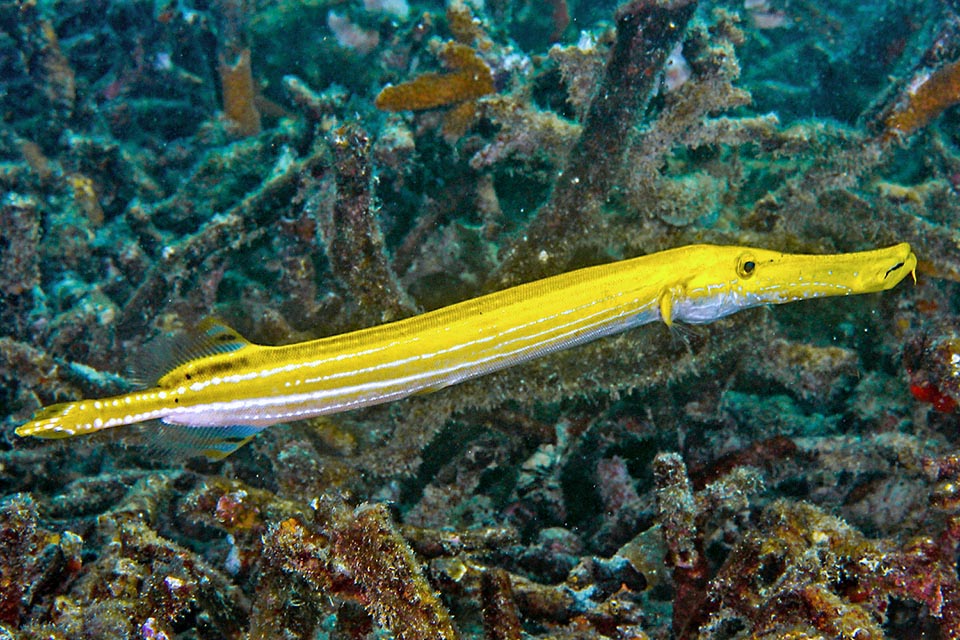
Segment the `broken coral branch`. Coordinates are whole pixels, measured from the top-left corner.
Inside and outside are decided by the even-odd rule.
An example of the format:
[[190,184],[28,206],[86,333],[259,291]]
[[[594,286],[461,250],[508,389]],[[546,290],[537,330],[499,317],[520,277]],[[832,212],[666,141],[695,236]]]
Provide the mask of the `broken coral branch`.
[[934,71],[929,71],[911,81],[906,93],[884,119],[884,137],[891,137],[898,134],[907,136],[925,127],[949,107],[960,101],[960,60],[948,63]]
[[709,577],[706,557],[704,553],[702,534],[698,532],[697,522],[698,518],[696,502],[685,465],[678,454],[661,453],[654,459],[654,475],[657,486],[657,507],[659,523],[663,530],[668,549],[667,565],[672,568],[675,593],[673,607],[673,630],[681,639],[700,624],[701,604]]
[[386,256],[383,237],[376,219],[372,191],[372,169],[370,165],[370,141],[365,131],[355,125],[345,125],[332,131],[330,140],[335,166],[336,197],[321,225],[322,232],[332,271],[348,289],[357,304],[357,310],[365,323],[376,324],[412,315],[415,311],[415,306],[402,287]]
[[239,53],[234,64],[229,64],[221,57],[219,68],[224,113],[240,136],[246,137],[258,134],[261,129],[261,123],[260,114],[256,105],[257,90],[252,76],[251,59],[251,53],[249,48],[244,48]]
[[[293,199],[301,176],[310,175],[327,161],[322,147],[303,159],[287,162],[282,158],[276,159],[273,175],[265,175],[257,186],[224,213],[212,216],[194,233],[180,239],[174,247],[157,247],[159,257],[144,277],[117,319],[117,333],[125,338],[143,334],[149,325],[170,302],[170,293],[184,286],[193,277],[213,269],[200,269],[201,265],[209,265],[226,253],[235,252],[253,242],[278,220]],[[143,239],[146,245],[154,245],[163,238],[153,228],[153,220],[159,208],[190,208],[191,183],[186,183],[166,201],[151,206],[134,203],[125,214],[133,230],[151,234]],[[297,133],[277,130],[265,139],[258,138],[242,144],[253,145],[253,157],[273,149],[283,149]],[[243,147],[234,147],[221,154],[212,154],[197,172],[213,171],[238,153],[243,153]],[[209,308],[195,310],[196,317],[208,314],[213,310]]]
[[587,227],[604,202],[617,177],[629,132],[643,114],[648,101],[656,89],[668,54],[683,34],[696,8],[695,0],[666,5],[650,0],[636,0],[619,9],[616,19],[617,34],[603,73],[603,77],[587,112],[580,138],[570,153],[568,164],[558,178],[548,203],[543,206],[520,239],[503,254],[502,275],[516,269],[521,262],[528,277],[543,274],[543,266],[530,258],[544,251],[548,255],[556,253],[563,240]]
[[383,505],[364,504],[353,511],[330,496],[320,501],[316,518],[317,532],[292,518],[272,527],[265,539],[265,551],[270,561],[307,580],[320,592],[352,599],[360,603],[378,623],[402,640],[452,640],[458,637],[449,614],[426,579],[417,559],[392,522]]
[[455,42],[448,42],[440,50],[438,55],[451,72],[443,74],[433,73],[425,73],[410,81],[384,88],[375,100],[376,107],[385,111],[423,110],[452,105],[477,98],[493,92],[493,81],[489,66],[483,62],[472,48]]
[[702,629],[716,631],[725,626],[740,625],[756,636],[776,637],[801,624],[831,637],[887,638],[879,624],[893,600],[906,600],[927,606],[933,623],[945,638],[960,639],[960,590],[952,559],[957,546],[956,531],[948,529],[937,539],[923,538],[900,545],[888,540],[870,540],[841,520],[810,504],[778,500],[766,509],[755,530],[747,534],[728,557],[711,585],[707,608],[715,613]]
[[960,16],[950,9],[945,14],[938,31],[922,54],[909,75],[893,83],[882,99],[873,105],[863,117],[869,129],[885,142],[906,138],[926,127],[937,118],[948,108],[960,101]]

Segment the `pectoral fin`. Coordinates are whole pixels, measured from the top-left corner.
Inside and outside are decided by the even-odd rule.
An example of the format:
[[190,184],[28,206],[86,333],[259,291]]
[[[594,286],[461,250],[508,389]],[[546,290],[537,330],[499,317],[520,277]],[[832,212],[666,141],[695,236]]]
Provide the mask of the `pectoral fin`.
[[658,302],[661,319],[667,327],[672,327],[673,323],[673,295],[671,289],[664,289],[660,294]]

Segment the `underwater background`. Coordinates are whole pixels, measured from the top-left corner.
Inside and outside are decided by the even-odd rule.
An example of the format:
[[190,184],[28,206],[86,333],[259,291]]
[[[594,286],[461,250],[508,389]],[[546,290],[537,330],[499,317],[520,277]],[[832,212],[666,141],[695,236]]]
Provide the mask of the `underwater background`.
[[[960,4],[954,0],[639,0],[622,3],[594,0],[0,0],[0,638],[717,638],[960,638],[960,419],[960,109]],[[375,408],[273,427],[223,462],[155,454],[147,426],[64,440],[21,439],[13,431],[44,404],[126,392],[164,361],[164,341],[215,315],[258,344],[288,343],[384,323],[547,275],[696,242],[742,244],[809,254],[862,250],[906,241],[920,258],[917,276],[889,292],[746,311],[678,335],[657,323],[438,392]]]

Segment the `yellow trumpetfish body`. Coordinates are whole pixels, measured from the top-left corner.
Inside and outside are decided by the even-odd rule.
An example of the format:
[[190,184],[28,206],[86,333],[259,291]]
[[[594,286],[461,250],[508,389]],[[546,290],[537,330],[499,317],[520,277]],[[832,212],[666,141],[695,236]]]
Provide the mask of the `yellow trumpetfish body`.
[[916,268],[916,257],[906,243],[883,249],[834,255],[801,255],[737,246],[693,245],[600,266],[585,268],[500,291],[400,321],[322,339],[277,347],[252,344],[221,323],[208,321],[201,325],[198,341],[186,351],[186,360],[161,377],[153,388],[103,399],[63,403],[44,408],[16,431],[18,435],[60,438],[156,419],[170,425],[182,425],[190,443],[212,458],[227,456],[267,426],[392,401],[417,393],[431,391],[652,321],[706,323],[742,309],[818,297],[876,292],[892,288]]

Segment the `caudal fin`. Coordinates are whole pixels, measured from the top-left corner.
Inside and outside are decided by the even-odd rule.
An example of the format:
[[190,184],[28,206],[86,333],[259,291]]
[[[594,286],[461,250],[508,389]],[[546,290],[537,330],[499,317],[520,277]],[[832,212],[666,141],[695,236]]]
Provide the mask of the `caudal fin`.
[[[180,368],[199,360],[256,347],[231,328],[214,318],[201,323],[194,332],[167,345],[167,364],[157,367],[157,358],[147,358],[159,370],[155,372],[156,384],[145,389],[107,398],[62,403],[39,409],[30,421],[16,429],[16,435],[46,438],[65,438],[116,427],[164,420],[178,406],[180,390],[191,377]],[[245,426],[217,426],[164,424],[159,427],[155,424],[144,426],[143,432],[155,448],[183,455],[201,454],[214,459],[222,459],[251,440],[265,427]]]
[[66,402],[48,406],[36,411],[30,421],[17,428],[14,432],[19,436],[31,436],[50,439],[68,438],[84,431],[77,429],[77,421],[73,416],[79,412],[79,402]]

